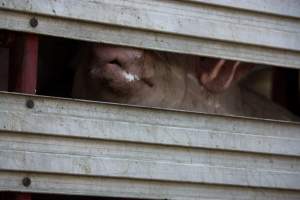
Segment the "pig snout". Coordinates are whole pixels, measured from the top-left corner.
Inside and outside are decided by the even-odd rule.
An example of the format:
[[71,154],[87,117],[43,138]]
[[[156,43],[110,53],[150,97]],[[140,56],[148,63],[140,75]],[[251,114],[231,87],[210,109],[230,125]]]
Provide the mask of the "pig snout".
[[112,87],[119,87],[119,84],[123,85],[126,84],[131,84],[141,80],[143,75],[144,56],[144,52],[145,51],[131,48],[109,46],[98,44],[94,46],[92,52],[93,56],[93,60],[90,71],[89,71],[91,78],[109,82]]
[[139,50],[126,49],[119,47],[105,46],[101,46],[97,45],[97,46],[93,48],[94,62],[91,66],[90,75],[91,73],[92,78],[100,78],[110,80],[117,80],[126,82],[130,82],[135,81],[140,79],[141,74],[141,70],[143,63],[143,51]]

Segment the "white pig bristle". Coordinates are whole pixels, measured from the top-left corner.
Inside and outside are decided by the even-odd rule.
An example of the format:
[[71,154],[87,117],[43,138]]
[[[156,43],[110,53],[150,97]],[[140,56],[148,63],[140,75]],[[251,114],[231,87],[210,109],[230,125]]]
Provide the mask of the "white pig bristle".
[[125,71],[122,72],[125,79],[129,82],[136,81],[136,80],[140,80],[138,76]]

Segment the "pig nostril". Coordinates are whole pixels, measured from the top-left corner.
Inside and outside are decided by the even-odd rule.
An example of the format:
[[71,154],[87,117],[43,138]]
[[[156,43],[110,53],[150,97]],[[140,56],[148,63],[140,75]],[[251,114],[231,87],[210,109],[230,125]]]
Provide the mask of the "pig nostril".
[[121,68],[121,65],[119,61],[115,59],[116,60],[113,60],[108,63],[113,64],[120,66]]
[[153,87],[154,85],[150,80],[146,78],[142,78],[141,80],[150,87]]

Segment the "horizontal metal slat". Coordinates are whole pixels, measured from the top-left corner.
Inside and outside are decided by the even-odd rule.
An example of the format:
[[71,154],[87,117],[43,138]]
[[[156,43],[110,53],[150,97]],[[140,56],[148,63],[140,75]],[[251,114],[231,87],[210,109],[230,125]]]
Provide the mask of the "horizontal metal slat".
[[[282,155],[299,156],[300,152],[299,123],[294,123],[274,121],[249,119],[245,118],[218,116],[185,112],[179,112],[156,109],[141,108],[121,106],[110,104],[102,104],[84,101],[76,101],[53,98],[46,98],[23,95],[15,95],[3,92],[0,96],[0,129],[6,131],[18,131],[35,133],[45,135],[50,135],[92,138],[137,142],[156,144],[218,149],[239,151],[243,151]],[[24,107],[27,98],[33,99],[35,103],[35,108],[31,110]]]
[[265,13],[270,14],[300,18],[300,2],[297,0],[290,0],[286,1],[278,0],[246,0],[248,1],[242,0],[186,0],[184,1],[188,1],[200,3],[205,3],[218,6],[222,6],[227,7],[239,9]]
[[[48,193],[147,198],[194,199],[209,199],[213,198],[232,199],[239,197],[243,199],[250,199],[254,196],[263,199],[297,199],[300,195],[300,188],[299,123],[295,123],[224,116],[149,108],[141,108],[121,105],[26,95],[1,92],[0,97],[0,190]],[[21,185],[22,177],[29,176],[32,180],[31,186],[26,188]],[[28,99],[34,101],[34,106],[31,110],[25,106]]]
[[6,8],[23,12],[34,13],[57,17],[57,16],[66,18],[121,26],[160,32],[197,37],[250,44],[261,46],[266,46],[291,50],[300,51],[300,44],[297,42],[300,37],[300,20],[294,19],[287,19],[274,16],[262,15],[262,16],[255,13],[231,11],[210,6],[190,4],[179,1],[159,1],[153,0],[149,1],[133,0],[117,0],[113,1],[107,0],[85,1],[72,0],[68,1],[60,0],[56,1],[50,0],[42,1],[36,0],[32,0],[25,2],[22,0],[2,0],[2,8]]
[[[299,19],[280,16],[275,16],[253,12],[212,6],[201,3],[190,3],[183,1],[139,1],[135,0],[127,1],[122,0],[114,1],[99,0],[86,2],[78,1],[54,1],[50,0],[41,2],[34,0],[27,2],[16,0],[2,0],[2,5],[0,27],[6,29],[24,31],[91,41],[105,42],[151,49],[216,57],[281,66],[299,68],[300,58],[300,47],[298,41],[300,37],[300,26]],[[28,21],[32,15],[37,16],[40,22],[37,28],[30,27]]]
[[[275,190],[254,188],[213,185],[164,182],[152,181],[117,179],[102,177],[94,178],[96,177],[79,176],[81,177],[74,176],[51,174],[30,173],[10,172],[0,172],[0,190],[11,191],[36,192],[41,193],[83,195],[94,196],[117,197],[139,198],[158,199],[169,199],[180,200],[184,199],[189,200],[197,200],[201,199],[206,200],[216,199],[231,200],[241,199],[246,200],[251,200],[255,199],[266,200],[282,199],[287,200],[298,200],[300,196],[299,191],[279,190]],[[24,177],[31,177],[32,184],[28,187],[22,186],[21,182]]]
[[168,147],[138,144],[122,142],[111,142],[95,140],[70,139],[59,137],[40,137],[35,135],[17,134],[2,131],[0,143],[0,170],[9,171],[15,171],[64,174],[87,176],[135,179],[190,183],[200,183],[224,185],[230,185],[300,190],[300,158],[266,155],[258,155],[246,153],[223,152],[212,150],[202,150],[191,148],[184,148]]

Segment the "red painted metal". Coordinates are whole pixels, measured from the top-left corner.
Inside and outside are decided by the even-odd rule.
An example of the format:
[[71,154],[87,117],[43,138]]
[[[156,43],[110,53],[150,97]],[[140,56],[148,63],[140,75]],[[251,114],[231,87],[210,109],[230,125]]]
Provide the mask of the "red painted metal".
[[18,92],[31,94],[35,94],[36,93],[37,73],[38,51],[38,36],[36,35],[30,34],[26,34],[23,39],[23,51],[21,57],[21,62],[17,72],[16,75],[15,91]]
[[16,196],[15,200],[31,200],[31,194],[27,193],[17,193]]
[[36,90],[37,78],[37,73],[38,51],[38,35],[29,34],[17,33],[14,41],[10,46],[10,59],[9,64],[10,62],[9,73],[9,91],[22,93],[35,94]]
[[[37,75],[38,53],[38,47],[39,43],[38,36],[33,34],[13,33],[9,33],[9,36],[4,35],[2,45],[7,45],[10,50],[9,54],[10,59],[9,64],[9,91],[25,93],[32,94],[36,94]],[[27,193],[14,193],[15,197],[14,200],[31,200],[32,198],[31,194]]]

